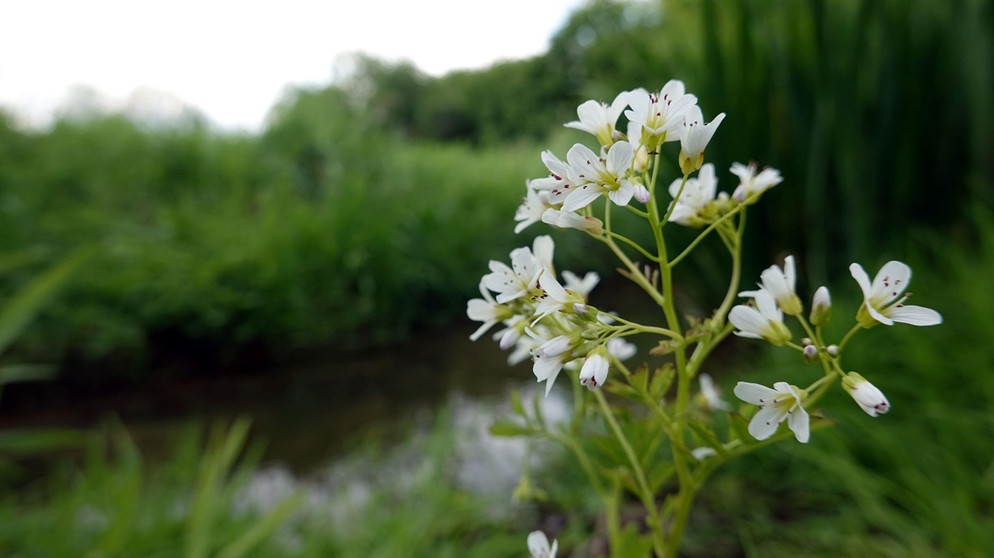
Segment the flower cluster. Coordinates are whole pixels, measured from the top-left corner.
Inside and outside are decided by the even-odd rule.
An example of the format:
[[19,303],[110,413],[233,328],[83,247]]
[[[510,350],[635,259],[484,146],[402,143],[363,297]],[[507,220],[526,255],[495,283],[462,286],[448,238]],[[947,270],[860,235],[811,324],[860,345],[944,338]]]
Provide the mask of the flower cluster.
[[[599,154],[579,142],[569,149],[564,162],[549,151],[542,152],[541,158],[549,172],[548,176],[528,181],[526,194],[515,216],[517,233],[539,221],[561,228],[578,229],[597,235],[604,234],[603,221],[591,215],[588,206],[603,195],[617,206],[626,206],[634,200],[645,205],[652,195],[644,177],[650,155],[654,155],[664,142],[680,142],[679,164],[686,177],[701,169],[699,178],[674,182],[669,191],[674,200],[670,220],[696,227],[712,222],[737,203],[752,203],[762,192],[780,181],[779,173],[771,168],[755,175],[755,165],[747,166],[736,163],[731,170],[742,180],[731,198],[726,193],[715,200],[715,179],[713,165],[704,165],[704,150],[725,116],[723,112],[706,124],[695,96],[686,92],[682,82],[672,79],[657,93],[639,89],[621,92],[611,104],[590,100],[577,108],[578,119],[565,125],[592,134],[600,146]],[[621,133],[616,127],[622,113],[628,120],[627,133]]]
[[[750,421],[749,432],[761,441],[773,435],[785,419],[799,442],[807,442],[809,438],[809,418],[805,405],[810,390],[824,383],[827,378],[840,377],[843,387],[866,413],[873,417],[888,412],[890,403],[879,389],[856,372],[843,372],[838,363],[841,345],[824,343],[821,339],[821,326],[827,323],[831,313],[831,297],[826,286],[819,287],[815,292],[808,321],[803,319],[803,305],[795,290],[796,274],[793,256],[786,256],[783,269],[775,265],[762,272],[758,290],[744,291],[738,295],[752,298],[751,304],[734,306],[728,314],[729,321],[736,329],[735,334],[744,337],[762,339],[777,346],[789,344],[793,334],[784,321],[784,315],[796,317],[807,334],[798,348],[807,362],[823,361],[829,374],[805,390],[784,382],[775,383],[773,389],[749,382],[739,382],[733,391],[742,401],[762,407]],[[849,267],[865,298],[856,315],[856,324],[850,333],[879,324],[892,325],[897,322],[921,326],[937,325],[943,321],[941,315],[932,309],[903,304],[910,295],[905,292],[911,276],[911,269],[902,262],[892,261],[885,264],[872,281],[857,262]]]
[[557,276],[552,265],[554,243],[550,236],[538,236],[531,247],[517,248],[510,253],[510,266],[503,262],[491,261],[489,265],[491,272],[483,277],[480,284],[481,298],[470,300],[466,311],[470,319],[484,323],[470,336],[474,341],[500,322],[504,327],[493,336],[503,350],[513,349],[508,358],[509,364],[517,364],[530,356],[533,361],[533,372],[538,382],[546,382],[546,395],[563,369],[579,369],[579,382],[590,389],[596,389],[606,382],[612,359],[624,360],[634,355],[634,346],[619,337],[613,337],[612,317],[587,304],[587,298],[600,279],[596,273],[588,273],[582,278],[568,271],[562,273],[562,283]]

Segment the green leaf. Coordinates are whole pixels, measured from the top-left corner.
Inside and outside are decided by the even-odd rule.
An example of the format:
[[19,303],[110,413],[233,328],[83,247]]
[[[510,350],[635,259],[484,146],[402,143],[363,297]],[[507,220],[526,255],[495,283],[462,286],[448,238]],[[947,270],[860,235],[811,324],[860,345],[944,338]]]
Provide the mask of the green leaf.
[[689,419],[688,425],[694,433],[701,438],[706,445],[713,448],[719,452],[725,452],[724,446],[711,427],[698,419]]
[[648,382],[649,380],[648,365],[643,363],[631,374],[631,384],[642,393],[648,393]]
[[663,366],[656,369],[650,384],[649,393],[653,400],[658,401],[664,397],[672,384],[676,371],[671,363],[668,363]]
[[82,446],[87,435],[85,431],[70,429],[56,429],[14,429],[0,431],[0,451],[10,454],[30,455],[30,454],[74,448]]
[[741,413],[728,413],[730,428],[735,433],[736,437],[746,445],[750,445],[756,442],[755,438],[748,432],[748,425],[749,421]]
[[651,555],[653,547],[653,542],[650,535],[641,535],[634,524],[628,524],[621,532],[617,540],[613,541],[611,556],[615,558],[644,558]]
[[524,436],[534,435],[539,432],[532,428],[506,419],[499,419],[491,425],[489,430],[492,435],[505,437]]
[[510,394],[511,402],[511,406],[514,413],[522,417],[527,418],[523,404],[520,395],[517,390],[512,390]]
[[287,517],[291,513],[298,507],[303,500],[303,493],[298,493],[283,500],[273,511],[253,525],[218,553],[218,558],[239,558],[250,551],[272,533]]
[[43,273],[14,295],[0,311],[0,353],[4,352],[11,342],[17,338],[42,307],[65,283],[70,276],[91,254],[91,250],[86,249],[78,251],[64,261]]

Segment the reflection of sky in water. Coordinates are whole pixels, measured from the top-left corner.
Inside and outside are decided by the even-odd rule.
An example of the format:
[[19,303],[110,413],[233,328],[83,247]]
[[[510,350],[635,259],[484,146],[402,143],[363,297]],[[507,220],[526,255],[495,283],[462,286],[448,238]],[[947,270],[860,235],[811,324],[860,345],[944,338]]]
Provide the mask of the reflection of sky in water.
[[[306,494],[302,514],[311,517],[324,517],[328,524],[344,530],[349,529],[353,517],[360,516],[364,506],[369,505],[377,492],[386,491],[400,499],[414,486],[427,482],[445,482],[493,500],[493,514],[511,513],[513,506],[510,496],[518,482],[526,452],[527,437],[495,437],[488,432],[495,418],[511,416],[510,399],[506,393],[483,398],[467,396],[455,391],[446,400],[441,414],[433,416],[427,411],[414,420],[417,424],[409,437],[375,456],[360,453],[343,456],[312,472],[296,475],[284,465],[274,465],[257,470],[238,500],[236,512],[246,509],[266,511],[298,491]],[[565,390],[555,390],[546,398],[541,398],[543,386],[531,383],[516,388],[526,403],[539,395],[543,415],[550,427],[567,420],[570,412]],[[432,448],[437,448],[440,443],[451,449],[443,463],[435,461]],[[440,442],[436,437],[447,435],[452,438]],[[288,547],[293,548],[294,540],[287,539]]]

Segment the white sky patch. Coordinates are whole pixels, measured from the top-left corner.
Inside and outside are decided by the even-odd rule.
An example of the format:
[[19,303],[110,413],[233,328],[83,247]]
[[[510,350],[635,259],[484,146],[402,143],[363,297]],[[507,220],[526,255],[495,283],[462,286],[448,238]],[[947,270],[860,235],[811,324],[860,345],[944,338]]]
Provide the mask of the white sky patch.
[[583,0],[503,0],[483,3],[464,0],[280,0],[238,1],[229,0],[23,0],[0,4],[0,105],[16,111],[29,122],[44,123],[65,99],[72,86],[86,86],[121,102],[138,89],[166,92],[203,111],[212,121],[226,128],[257,129],[287,85],[328,84],[336,61],[342,54],[360,51],[388,61],[409,60],[426,73],[438,76],[454,69],[480,69],[496,61],[534,56],[547,50],[550,39]]

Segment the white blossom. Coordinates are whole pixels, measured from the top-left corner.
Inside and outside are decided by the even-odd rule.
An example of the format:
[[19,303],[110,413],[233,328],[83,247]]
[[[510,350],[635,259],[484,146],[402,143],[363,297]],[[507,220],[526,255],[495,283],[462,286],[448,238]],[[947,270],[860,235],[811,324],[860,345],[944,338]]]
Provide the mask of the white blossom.
[[733,391],[737,397],[748,403],[761,406],[760,410],[753,416],[748,427],[748,432],[758,440],[764,440],[773,435],[785,419],[798,442],[807,443],[810,436],[809,416],[802,404],[802,399],[807,396],[803,391],[785,382],[776,382],[772,389],[763,385],[746,382],[738,382]]
[[900,261],[889,261],[881,268],[871,283],[865,270],[857,263],[850,264],[850,272],[862,290],[864,299],[856,318],[863,327],[871,327],[879,322],[889,326],[897,322],[920,326],[928,326],[942,323],[942,316],[934,310],[919,306],[903,304],[911,294],[904,294],[911,277],[911,268]]

